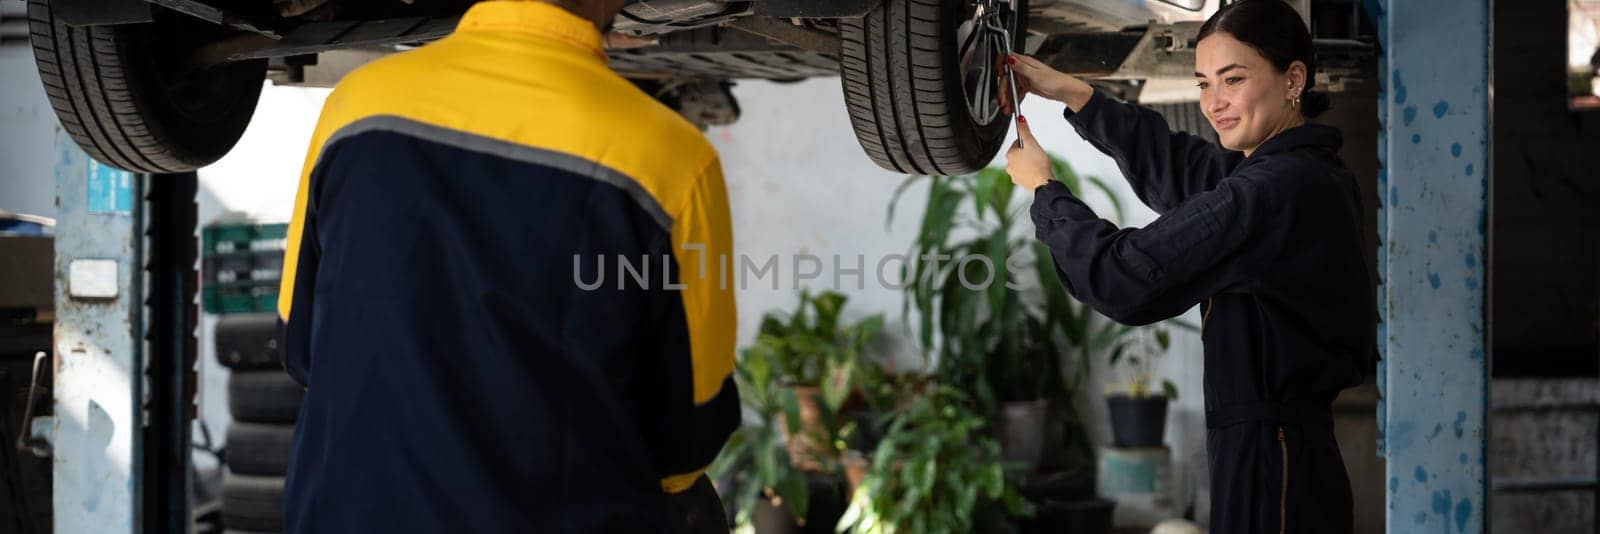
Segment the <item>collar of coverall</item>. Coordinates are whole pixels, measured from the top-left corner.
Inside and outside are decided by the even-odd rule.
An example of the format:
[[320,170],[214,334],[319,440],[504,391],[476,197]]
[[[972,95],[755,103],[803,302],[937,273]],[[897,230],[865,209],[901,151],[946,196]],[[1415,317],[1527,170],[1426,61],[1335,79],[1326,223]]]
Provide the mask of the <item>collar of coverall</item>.
[[509,31],[526,33],[566,43],[592,53],[601,58],[605,58],[600,34],[592,22],[557,6],[539,1],[520,0],[516,1],[485,1],[476,3],[465,13],[456,27],[456,31]]
[[1343,145],[1342,135],[1338,129],[1326,125],[1307,123],[1284,131],[1270,138],[1251,153],[1250,159],[1254,160],[1264,156],[1285,152],[1301,147],[1314,146],[1326,147],[1336,152]]

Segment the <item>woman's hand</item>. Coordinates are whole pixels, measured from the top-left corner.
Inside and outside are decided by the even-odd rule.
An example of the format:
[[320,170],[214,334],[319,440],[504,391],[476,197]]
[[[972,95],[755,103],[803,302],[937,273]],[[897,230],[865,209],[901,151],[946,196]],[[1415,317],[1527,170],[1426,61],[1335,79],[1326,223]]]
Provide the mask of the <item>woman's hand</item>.
[[[1024,99],[1029,92],[1050,100],[1063,102],[1076,113],[1086,104],[1093,92],[1093,88],[1077,78],[1058,71],[1029,56],[1017,54],[1005,58],[1016,76],[1018,99]],[[1011,113],[1009,85],[1009,78],[1001,74],[1000,106],[1003,112]]]
[[1036,190],[1054,179],[1050,158],[1033,137],[1025,119],[1019,116],[1017,122],[1018,140],[1007,153],[1007,171],[1013,183],[1030,191]]

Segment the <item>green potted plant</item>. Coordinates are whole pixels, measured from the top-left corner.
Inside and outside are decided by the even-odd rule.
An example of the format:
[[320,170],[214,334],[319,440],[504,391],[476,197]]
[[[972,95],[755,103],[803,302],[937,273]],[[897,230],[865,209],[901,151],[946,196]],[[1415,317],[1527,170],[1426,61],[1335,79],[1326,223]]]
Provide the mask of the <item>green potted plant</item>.
[[[799,432],[799,418],[784,418],[782,414],[797,401],[792,388],[782,385],[775,375],[778,371],[772,352],[747,349],[735,365],[734,377],[739,389],[742,404],[755,416],[756,424],[745,424],[735,431],[709,470],[710,477],[731,487],[731,493],[723,494],[729,509],[736,511],[734,522],[738,525],[762,524],[762,532],[785,531],[805,524],[810,517],[830,514],[812,509],[813,493],[827,493],[830,488],[819,488],[818,477],[810,476],[792,461],[786,436]],[[780,428],[787,422],[792,422],[793,428]],[[842,494],[843,488],[832,488]]]
[[846,324],[840,317],[847,298],[836,292],[813,294],[802,290],[798,307],[792,313],[770,312],[763,317],[755,343],[743,350],[734,370],[742,402],[757,422],[743,426],[732,436],[711,470],[714,479],[734,481],[728,507],[737,511],[736,522],[756,525],[764,532],[780,532],[809,524],[831,525],[842,511],[847,492],[840,475],[866,471],[860,455],[845,454],[845,442],[854,436],[855,423],[842,415],[843,408],[862,395],[857,392],[868,383],[881,383],[881,372],[864,357],[868,344],[883,329],[881,314]]
[[875,370],[863,357],[867,344],[882,330],[883,316],[875,315],[847,324],[841,323],[841,314],[848,298],[837,292],[824,292],[814,296],[802,289],[797,308],[789,315],[771,311],[762,318],[755,344],[746,350],[745,358],[760,358],[771,370],[771,377],[783,388],[778,391],[780,430],[785,435],[792,463],[810,471],[821,471],[838,458],[842,436],[839,431],[850,427],[840,421],[840,412],[854,395],[865,374]]
[[1178,389],[1170,379],[1161,379],[1159,391],[1152,387],[1155,378],[1151,370],[1153,359],[1165,353],[1170,347],[1170,334],[1165,326],[1157,324],[1141,328],[1132,328],[1120,325],[1112,330],[1120,332],[1108,357],[1110,368],[1124,372],[1125,379],[1107,382],[1106,398],[1114,445],[1121,447],[1152,447],[1163,445],[1168,404],[1178,399]]
[[[1026,212],[1028,199],[1015,195],[1015,187],[1003,169],[988,168],[971,175],[948,177],[910,177],[897,190],[888,207],[890,220],[903,192],[912,184],[927,180],[928,192],[910,260],[902,273],[905,289],[904,315],[915,307],[918,341],[938,357],[936,376],[940,383],[971,392],[980,410],[1002,421],[997,430],[1002,437],[1007,457],[1030,469],[1040,464],[1050,430],[1045,428],[1050,404],[1068,407],[1089,367],[1083,353],[1065,350],[1084,342],[1072,333],[1087,312],[1066,294],[1055,273],[1048,251],[1035,240]],[[1080,178],[1064,161],[1052,158],[1057,177],[1075,193],[1090,185],[1111,198],[1114,218],[1121,218],[1122,208],[1107,185],[1095,177]],[[1083,436],[1076,417],[1066,416],[1064,423],[1073,427],[1072,435]],[[920,258],[944,258],[942,263],[926,262]]]
[[856,534],[990,531],[1006,516],[1028,516],[1033,510],[1007,482],[998,441],[990,435],[986,418],[973,410],[971,399],[955,388],[940,386],[928,394],[915,396],[902,413],[898,414],[875,452],[871,466],[860,487],[852,493],[851,501],[837,527],[839,532],[853,529]]

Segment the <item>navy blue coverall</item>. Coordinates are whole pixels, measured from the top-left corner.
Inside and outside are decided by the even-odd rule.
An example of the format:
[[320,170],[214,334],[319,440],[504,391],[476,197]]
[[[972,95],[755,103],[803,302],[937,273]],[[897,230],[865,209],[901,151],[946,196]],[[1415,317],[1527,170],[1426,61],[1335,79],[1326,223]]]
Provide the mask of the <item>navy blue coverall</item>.
[[1364,261],[1358,193],[1354,177],[1336,156],[1343,139],[1337,129],[1309,123],[1268,138],[1249,158],[1188,134],[1171,131],[1159,113],[1118,101],[1098,91],[1080,111],[1065,115],[1082,137],[1115,160],[1141,200],[1161,216],[1143,228],[1119,228],[1097,216],[1062,184],[1054,181],[1038,189],[1031,211],[1039,239],[1050,248],[1060,278],[1071,294],[1114,320],[1129,324],[1145,324],[1173,317],[1201,304],[1208,462],[1211,476],[1211,531],[1222,533],[1291,532],[1349,532],[1352,527],[1352,491],[1332,430],[1330,406],[1341,389],[1359,384],[1373,354],[1374,290]]
[[308,390],[298,418],[284,495],[284,533],[439,533],[658,532],[690,522],[684,507],[710,490],[703,474],[740,422],[738,394],[732,377],[737,313],[732,286],[720,282],[717,267],[732,257],[733,235],[725,183],[716,151],[693,125],[610,69],[596,25],[551,3],[486,1],[473,4],[449,37],[369,63],[345,76],[327,99],[307,154],[288,239],[280,299],[285,369]]

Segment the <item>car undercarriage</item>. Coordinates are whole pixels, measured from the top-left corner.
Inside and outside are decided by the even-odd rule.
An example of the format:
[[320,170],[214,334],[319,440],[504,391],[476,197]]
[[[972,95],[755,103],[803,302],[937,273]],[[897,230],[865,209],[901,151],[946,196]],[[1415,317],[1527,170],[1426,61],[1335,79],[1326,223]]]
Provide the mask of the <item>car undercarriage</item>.
[[[1092,80],[1123,98],[1153,102],[1184,101],[1199,24],[1224,0],[751,0],[637,0],[626,3],[605,37],[611,67],[703,128],[732,122],[739,115],[730,88],[733,81],[751,79],[783,81],[840,76],[847,112],[864,151],[877,165],[900,173],[946,175],[970,173],[991,160],[1007,132],[1009,117],[1000,112],[995,62],[1007,49],[1032,54],[1060,70]],[[364,2],[345,0],[28,0],[35,54],[48,94],[68,133],[98,160],[130,171],[154,173],[189,171],[222,157],[243,132],[265,78],[279,84],[331,86],[348,71],[383,55],[420,46],[449,34],[471,0],[400,0]],[[1337,90],[1350,81],[1367,78],[1373,49],[1358,2],[1295,2],[1312,22],[1319,52],[1319,86]],[[1162,81],[1177,82],[1178,90],[1145,91]]]

